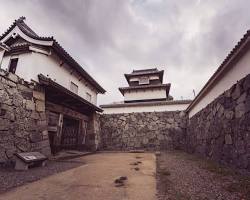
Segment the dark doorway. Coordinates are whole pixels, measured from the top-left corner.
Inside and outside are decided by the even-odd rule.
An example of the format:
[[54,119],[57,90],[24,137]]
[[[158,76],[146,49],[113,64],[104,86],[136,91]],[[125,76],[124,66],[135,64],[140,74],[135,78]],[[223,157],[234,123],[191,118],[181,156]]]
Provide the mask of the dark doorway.
[[18,58],[12,58],[11,60],[10,58],[9,71],[10,72],[12,73],[15,74],[17,66],[18,60]]
[[64,149],[77,149],[78,147],[78,142],[80,125],[79,120],[66,116],[64,116],[63,119],[62,133],[61,144],[61,148]]

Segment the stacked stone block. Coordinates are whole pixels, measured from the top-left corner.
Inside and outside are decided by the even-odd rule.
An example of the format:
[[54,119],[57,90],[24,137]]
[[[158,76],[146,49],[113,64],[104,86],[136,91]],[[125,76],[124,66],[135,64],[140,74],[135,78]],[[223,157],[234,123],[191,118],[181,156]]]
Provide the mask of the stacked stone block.
[[3,162],[7,160],[12,159],[14,153],[17,152],[38,151],[48,155],[50,154],[50,149],[48,137],[47,124],[45,112],[45,96],[42,88],[37,88],[34,84],[28,83],[18,77],[14,74],[6,72],[7,71],[0,70],[0,162]]
[[167,149],[180,148],[184,143],[184,137],[186,129],[186,114],[182,112],[145,112],[143,113],[135,113],[113,114],[105,114],[100,116],[101,128],[101,144],[100,148],[106,150],[132,150],[137,149],[154,150]]
[[192,153],[196,153],[222,163],[240,168],[246,168],[250,171],[250,75],[248,75],[238,82],[198,113],[193,116],[189,121],[186,140],[186,150]]

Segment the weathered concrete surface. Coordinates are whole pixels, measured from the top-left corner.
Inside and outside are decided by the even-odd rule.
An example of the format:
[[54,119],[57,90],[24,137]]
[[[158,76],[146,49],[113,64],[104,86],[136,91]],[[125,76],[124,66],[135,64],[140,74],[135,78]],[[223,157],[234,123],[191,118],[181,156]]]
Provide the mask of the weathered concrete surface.
[[[80,199],[89,200],[98,200],[102,199],[109,200],[156,200],[156,187],[155,172],[156,174],[155,158],[154,154],[148,153],[139,154],[133,153],[101,153],[80,158],[80,160],[86,162],[86,165],[43,179],[39,181],[22,186],[0,196],[0,200],[13,200],[17,199],[22,200],[34,200],[38,199],[55,200],[53,199],[62,200],[76,200]],[[121,176],[127,176],[128,178],[123,187],[115,187],[114,180]],[[130,165],[132,162],[141,161],[142,163],[136,166]],[[134,170],[135,167],[140,167],[139,171]]]

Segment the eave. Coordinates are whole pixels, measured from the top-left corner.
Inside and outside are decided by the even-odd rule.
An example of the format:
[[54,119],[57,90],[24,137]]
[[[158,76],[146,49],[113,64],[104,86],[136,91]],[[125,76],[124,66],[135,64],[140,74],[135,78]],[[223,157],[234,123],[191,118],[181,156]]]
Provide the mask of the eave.
[[82,67],[73,59],[59,43],[55,40],[54,41],[52,47],[52,48],[58,55],[60,57],[67,62],[70,66],[74,66],[74,69],[84,78],[88,80],[91,84],[92,85],[96,88],[98,92],[103,94],[107,91],[97,83]]
[[3,54],[6,56],[15,54],[26,53],[32,51],[29,49],[30,45],[28,44],[24,44],[22,45],[18,45],[14,47],[10,47],[9,51],[7,51]]
[[168,84],[152,85],[142,85],[136,86],[124,87],[120,87],[119,90],[122,94],[124,97],[124,93],[127,91],[142,90],[146,90],[155,89],[159,88],[157,89],[162,89],[160,88],[166,89],[166,96],[168,96],[171,85],[169,82]]
[[152,75],[159,75],[159,77],[162,84],[163,80],[164,70],[159,70],[161,71],[149,72],[137,73],[133,74],[133,73],[128,74],[124,74],[125,77],[128,83],[129,83],[129,79],[135,77],[145,76]]
[[10,49],[10,47],[5,44],[1,42],[0,43],[0,49],[2,49],[6,51],[9,51]]
[[51,101],[71,108],[82,113],[86,114],[86,112],[90,113],[95,111],[102,112],[103,110],[95,105],[84,99],[78,95],[72,92],[66,88],[47,77],[39,73],[38,77],[39,79],[39,83],[45,87],[45,89],[46,99]]
[[107,108],[114,108],[129,107],[140,106],[138,107],[149,106],[153,106],[170,105],[176,105],[185,104],[189,104],[193,101],[191,100],[173,100],[169,101],[159,101],[143,102],[130,103],[126,103],[112,104],[100,105],[100,107],[104,109]]

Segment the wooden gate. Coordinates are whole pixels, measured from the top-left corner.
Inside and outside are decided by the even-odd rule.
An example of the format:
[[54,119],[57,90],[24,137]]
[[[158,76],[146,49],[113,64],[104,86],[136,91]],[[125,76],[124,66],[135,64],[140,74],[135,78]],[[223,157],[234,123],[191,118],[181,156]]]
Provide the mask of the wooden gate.
[[51,111],[47,111],[48,123],[48,130],[50,145],[52,153],[53,154],[57,153],[60,149],[60,142],[61,144],[60,138],[62,122],[62,115],[59,113],[53,112]]
[[79,142],[78,142],[80,131],[80,125],[79,120],[71,118],[64,116],[63,119],[62,133],[61,142],[61,149],[78,149],[78,146]]
[[89,117],[87,116],[59,105],[50,102],[46,102],[46,114],[48,121],[48,127],[49,137],[52,153],[54,154],[64,149],[76,149],[81,150],[85,148],[85,140],[87,133],[87,125],[89,121]]

